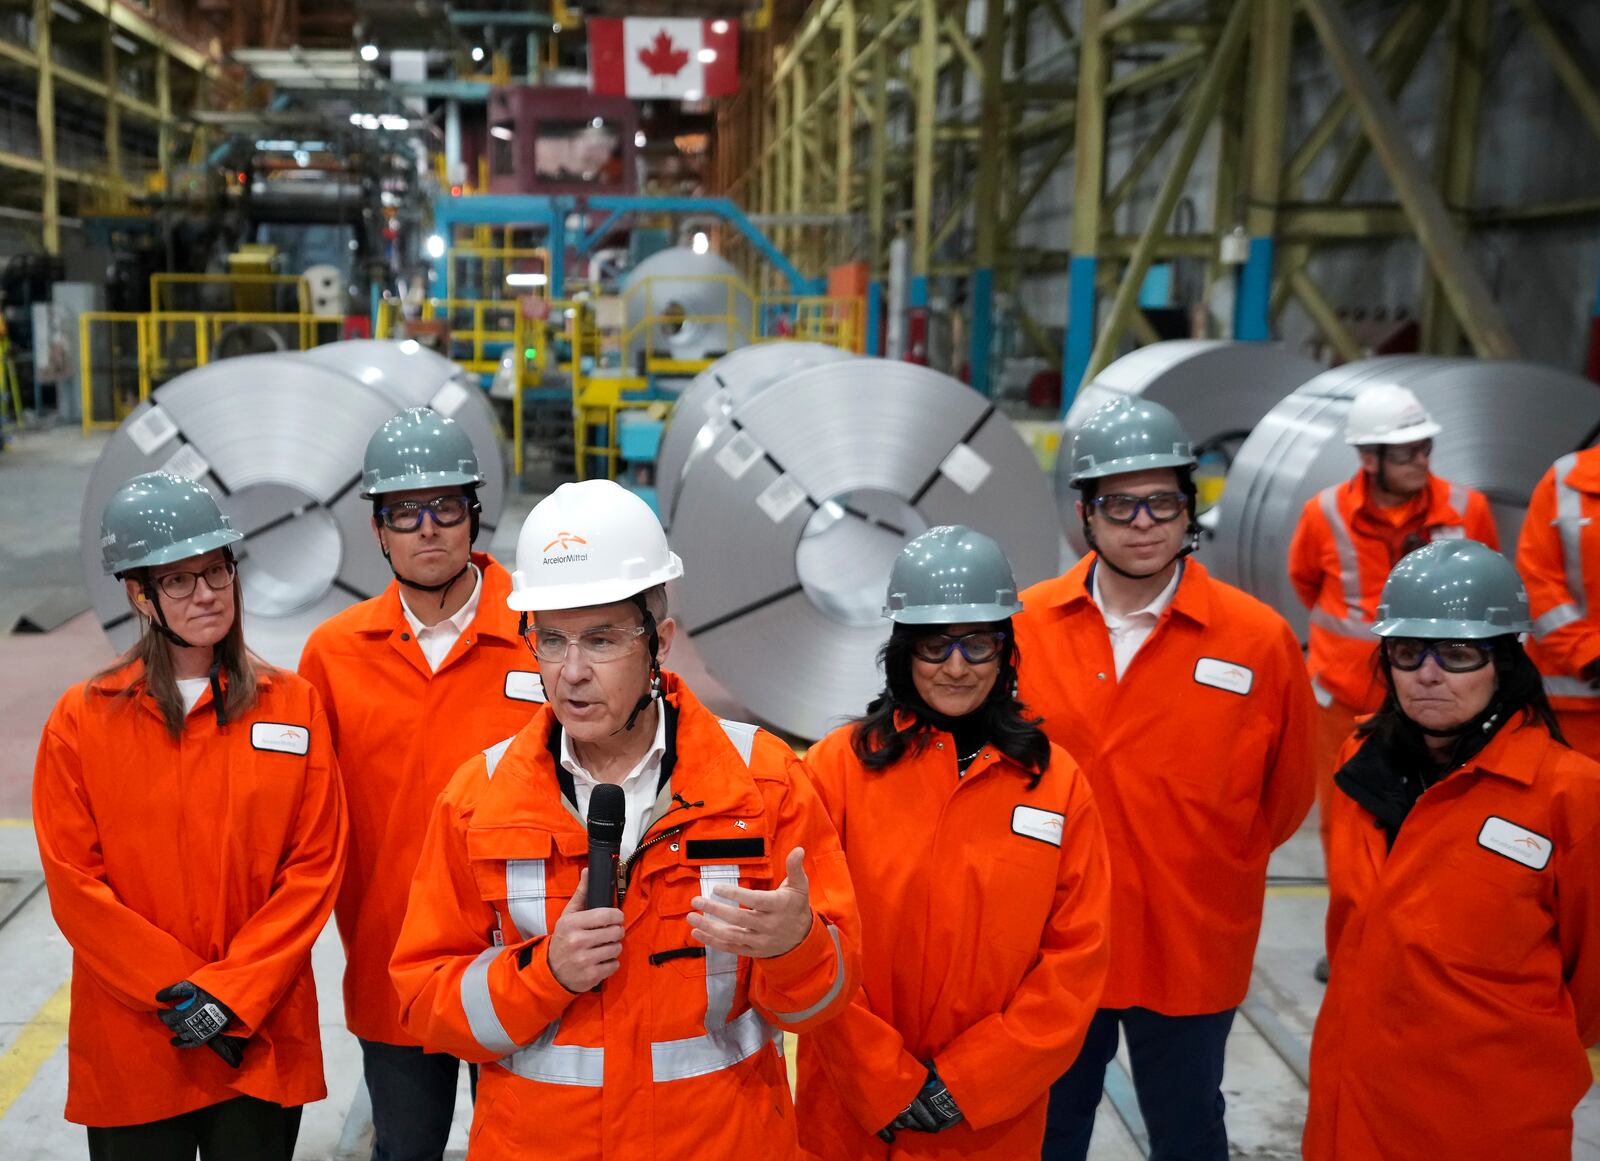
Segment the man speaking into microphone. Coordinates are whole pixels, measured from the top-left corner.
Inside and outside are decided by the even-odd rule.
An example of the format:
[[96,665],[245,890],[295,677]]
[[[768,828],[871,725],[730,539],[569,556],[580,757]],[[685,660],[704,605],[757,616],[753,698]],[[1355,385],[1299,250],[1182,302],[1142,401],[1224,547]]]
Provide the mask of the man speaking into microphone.
[[[463,764],[435,805],[391,967],[405,1026],[429,1048],[483,1064],[469,1151],[470,1161],[587,1159],[742,1160],[758,1149],[764,1161],[792,1161],[799,1156],[779,1033],[818,1025],[846,1008],[858,981],[859,933],[854,895],[835,831],[786,745],[749,725],[718,719],[662,664],[677,630],[667,608],[666,585],[683,571],[644,501],[608,480],[564,485],[531,512],[520,533],[509,607],[523,614],[525,641],[538,657],[548,701],[519,733]],[[618,789],[624,802],[615,864],[603,848]],[[591,866],[615,869],[615,906],[605,883],[590,884]]]

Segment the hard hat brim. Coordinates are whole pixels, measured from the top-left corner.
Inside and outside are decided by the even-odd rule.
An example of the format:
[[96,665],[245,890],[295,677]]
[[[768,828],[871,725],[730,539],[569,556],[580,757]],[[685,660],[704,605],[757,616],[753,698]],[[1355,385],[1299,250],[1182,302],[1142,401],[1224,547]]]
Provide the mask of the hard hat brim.
[[456,471],[443,471],[426,473],[415,473],[378,480],[371,484],[364,484],[359,494],[362,499],[373,499],[388,493],[444,486],[466,486],[481,487],[484,483],[482,476]]
[[919,606],[896,610],[884,609],[882,615],[895,623],[922,625],[936,624],[990,623],[1003,621],[1022,611],[1022,604],[1019,600],[1013,606],[995,603]]
[[1391,618],[1373,623],[1372,632],[1379,637],[1400,637],[1442,640],[1481,640],[1531,632],[1531,623],[1525,619],[1502,625],[1478,620],[1434,618]]
[[631,578],[563,585],[531,586],[525,584],[521,573],[514,574],[512,591],[507,598],[507,605],[511,610],[521,612],[550,612],[612,604],[629,599],[652,588],[683,576],[682,560],[673,552],[668,565],[641,578]]
[[123,558],[103,568],[106,575],[116,575],[139,568],[151,567],[189,559],[242,540],[244,535],[233,528],[221,528],[166,545],[135,558]]
[[1345,441],[1348,446],[1392,446],[1410,444],[1437,437],[1443,430],[1442,426],[1435,421],[1429,420],[1382,435],[1365,434],[1357,435],[1347,435]]
[[1142,454],[1096,464],[1073,472],[1069,481],[1074,485],[1082,481],[1163,468],[1195,468],[1198,463],[1195,457],[1168,452]]

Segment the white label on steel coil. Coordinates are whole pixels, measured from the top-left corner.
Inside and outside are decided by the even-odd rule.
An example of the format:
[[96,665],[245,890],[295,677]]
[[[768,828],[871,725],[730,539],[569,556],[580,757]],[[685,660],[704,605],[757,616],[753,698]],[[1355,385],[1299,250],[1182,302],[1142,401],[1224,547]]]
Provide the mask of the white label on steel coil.
[[806,498],[806,490],[788,475],[784,474],[775,479],[756,498],[757,504],[774,523],[782,523]]
[[129,424],[126,430],[142,454],[149,456],[177,434],[178,428],[162,408],[153,405],[143,416]]
[[964,442],[955,446],[940,465],[940,472],[968,494],[976,493],[992,472],[991,464]]
[[458,382],[451,380],[443,385],[433,397],[429,405],[432,409],[446,416],[453,416],[468,399],[468,389]]
[[198,481],[209,472],[210,466],[203,456],[191,445],[186,443],[181,445],[163,465],[161,470],[192,480]]
[[764,455],[762,448],[745,433],[739,432],[716,454],[715,461],[731,478],[738,480]]

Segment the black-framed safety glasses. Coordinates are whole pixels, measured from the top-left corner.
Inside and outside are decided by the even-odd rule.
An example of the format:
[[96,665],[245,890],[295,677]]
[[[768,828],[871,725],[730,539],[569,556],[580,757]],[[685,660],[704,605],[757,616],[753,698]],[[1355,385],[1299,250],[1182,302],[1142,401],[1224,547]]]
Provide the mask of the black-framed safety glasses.
[[175,600],[185,599],[193,594],[199,580],[203,579],[207,587],[214,591],[222,591],[230,586],[236,573],[236,563],[230,555],[199,571],[176,571],[158,575],[152,575],[149,579],[165,597]]
[[1385,445],[1383,456],[1386,462],[1401,466],[1409,464],[1421,457],[1430,457],[1433,450],[1433,439],[1428,439],[1402,445]]
[[911,645],[911,651],[916,658],[931,664],[942,664],[958,649],[969,664],[980,665],[994,661],[998,657],[1008,635],[1002,630],[980,630],[956,636],[938,633],[916,638]]
[[1436,640],[1400,637],[1384,639],[1385,655],[1391,667],[1408,673],[1420,669],[1428,657],[1432,656],[1442,670],[1452,673],[1464,673],[1480,670],[1489,664],[1493,657],[1493,648],[1487,642],[1451,640]]
[[402,500],[379,508],[377,514],[383,526],[392,531],[406,533],[417,531],[420,527],[425,513],[432,519],[436,527],[451,527],[461,524],[470,514],[473,501],[460,494],[441,495],[427,500]]
[[1108,493],[1095,496],[1092,502],[1096,511],[1113,523],[1124,525],[1133,524],[1142,509],[1156,523],[1168,523],[1186,513],[1189,498],[1182,492],[1158,492],[1141,496],[1119,493]]

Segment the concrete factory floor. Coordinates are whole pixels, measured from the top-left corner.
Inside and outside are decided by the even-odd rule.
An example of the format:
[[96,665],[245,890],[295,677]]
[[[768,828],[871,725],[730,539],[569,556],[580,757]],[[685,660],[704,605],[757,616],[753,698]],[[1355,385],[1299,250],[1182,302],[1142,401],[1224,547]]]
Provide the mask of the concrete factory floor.
[[[34,750],[43,721],[62,690],[110,660],[111,650],[90,614],[80,614],[47,634],[10,634],[19,616],[65,608],[82,589],[78,550],[79,510],[88,476],[104,439],[64,429],[21,435],[0,454],[0,1134],[6,1156],[48,1161],[86,1156],[83,1130],[62,1120],[66,1078],[65,1040],[70,952],[51,919],[31,830],[29,796]],[[1230,1039],[1226,1085],[1233,1156],[1276,1161],[1298,1157],[1309,1038],[1323,990],[1310,973],[1319,952],[1326,900],[1314,827],[1308,824],[1276,856],[1250,996]],[[343,1028],[339,976],[343,955],[331,924],[313,954],[322,1006],[328,1098],[307,1108],[297,1157],[322,1160],[368,1157],[371,1142],[357,1043]],[[1124,1058],[1108,1075],[1107,1092],[1090,1157],[1097,1161],[1134,1161],[1145,1156],[1145,1141]],[[1600,1160],[1600,1096],[1593,1089],[1578,1111],[1576,1158]],[[493,550],[503,562],[512,558],[518,527],[533,497],[511,496]],[[464,1073],[451,1156],[464,1156],[469,1110]],[[680,657],[678,666],[698,689],[705,679],[693,657]]]

